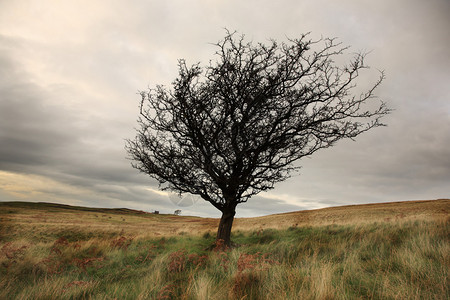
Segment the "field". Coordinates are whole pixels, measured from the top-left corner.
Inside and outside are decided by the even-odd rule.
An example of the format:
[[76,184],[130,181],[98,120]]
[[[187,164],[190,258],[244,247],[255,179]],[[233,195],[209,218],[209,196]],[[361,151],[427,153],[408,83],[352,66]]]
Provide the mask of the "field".
[[234,220],[232,240],[239,246],[225,251],[212,248],[218,219],[152,214],[125,209],[98,209],[42,203],[0,202],[0,299],[449,299],[450,239],[450,199],[415,201],[338,207]]

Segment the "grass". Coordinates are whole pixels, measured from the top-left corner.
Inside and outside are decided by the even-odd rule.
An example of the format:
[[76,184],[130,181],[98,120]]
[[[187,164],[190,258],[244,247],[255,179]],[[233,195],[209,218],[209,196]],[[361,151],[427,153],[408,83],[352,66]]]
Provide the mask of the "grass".
[[[405,216],[399,217],[394,205],[349,207],[344,213],[353,221],[344,220],[342,208],[311,211],[310,214],[326,214],[321,223],[301,221],[305,213],[278,216],[279,220],[287,221],[284,227],[275,222],[276,216],[236,220],[247,225],[248,231],[237,225],[232,238],[239,247],[223,251],[206,250],[214,241],[213,231],[216,220],[162,215],[148,215],[135,212],[101,211],[52,207],[0,204],[0,299],[449,299],[450,235],[449,200],[441,200],[410,204],[408,212],[408,203],[396,204]],[[372,218],[352,219],[352,210],[363,211]],[[175,223],[181,230],[166,229],[162,227]],[[145,231],[150,223],[154,231]]]

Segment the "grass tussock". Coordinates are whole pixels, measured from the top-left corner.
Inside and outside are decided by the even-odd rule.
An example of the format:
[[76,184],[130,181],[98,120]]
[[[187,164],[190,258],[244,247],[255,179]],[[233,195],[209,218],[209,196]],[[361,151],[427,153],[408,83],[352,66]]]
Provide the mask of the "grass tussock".
[[[155,221],[144,215],[144,221],[133,215],[91,215],[97,212],[78,211],[88,223],[75,225],[69,218],[74,218],[67,211],[48,213],[15,209],[0,211],[0,299],[449,299],[450,233],[450,217],[440,208],[437,213],[408,218],[395,218],[380,214],[375,221],[332,224],[296,224],[277,229],[251,226],[246,231],[239,228],[233,232],[232,240],[240,246],[224,251],[219,247],[210,250],[215,238],[211,227],[198,234],[148,235],[140,231],[140,224]],[[120,226],[110,226],[110,221],[119,218],[128,220]],[[165,216],[156,216],[164,226],[170,220]]]

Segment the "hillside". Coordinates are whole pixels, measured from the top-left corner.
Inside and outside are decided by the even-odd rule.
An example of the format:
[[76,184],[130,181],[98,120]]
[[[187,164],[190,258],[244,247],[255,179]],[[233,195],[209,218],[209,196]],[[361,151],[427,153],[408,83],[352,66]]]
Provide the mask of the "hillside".
[[[88,236],[95,236],[96,232],[109,233],[113,236],[117,231],[127,235],[138,236],[167,236],[181,234],[202,234],[206,232],[214,233],[218,224],[219,219],[184,216],[150,214],[145,212],[123,208],[114,209],[81,207],[50,203],[14,202],[0,202],[0,239],[16,237],[23,235],[27,236],[34,232],[36,238],[40,238],[39,232],[52,232],[56,234],[71,231],[79,231],[88,232]],[[438,200],[397,202],[333,207],[314,210],[299,211],[252,218],[236,218],[233,227],[233,231],[242,230],[285,229],[290,227],[305,226],[311,226],[357,224],[421,219],[437,219],[448,216],[450,209],[450,199],[439,199]]]
[[211,249],[218,219],[154,214],[127,209],[106,209],[79,207],[47,203],[30,203],[20,202],[0,203],[0,299],[239,299],[449,299],[450,225],[450,199],[430,200],[335,207],[250,218],[237,218],[231,239],[239,246],[231,249]]
[[450,199],[437,199],[439,200],[409,201],[395,202],[344,206],[334,207],[312,210],[299,211],[254,218],[249,218],[237,219],[235,224],[236,228],[251,228],[255,227],[284,229],[293,226],[318,226],[334,224],[339,225],[352,224],[352,225],[377,222],[384,222],[421,219],[437,219],[448,216],[450,212]]

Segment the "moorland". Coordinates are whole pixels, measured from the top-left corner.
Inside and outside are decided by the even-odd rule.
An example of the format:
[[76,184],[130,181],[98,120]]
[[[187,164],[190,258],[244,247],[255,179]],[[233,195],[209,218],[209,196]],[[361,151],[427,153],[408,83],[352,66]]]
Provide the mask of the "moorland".
[[237,218],[233,226],[232,239],[236,246],[231,249],[213,248],[218,219],[157,214],[127,209],[108,209],[79,207],[48,203],[12,202],[0,202],[0,299],[449,299],[450,241],[450,199],[426,200],[335,207],[250,218]]

